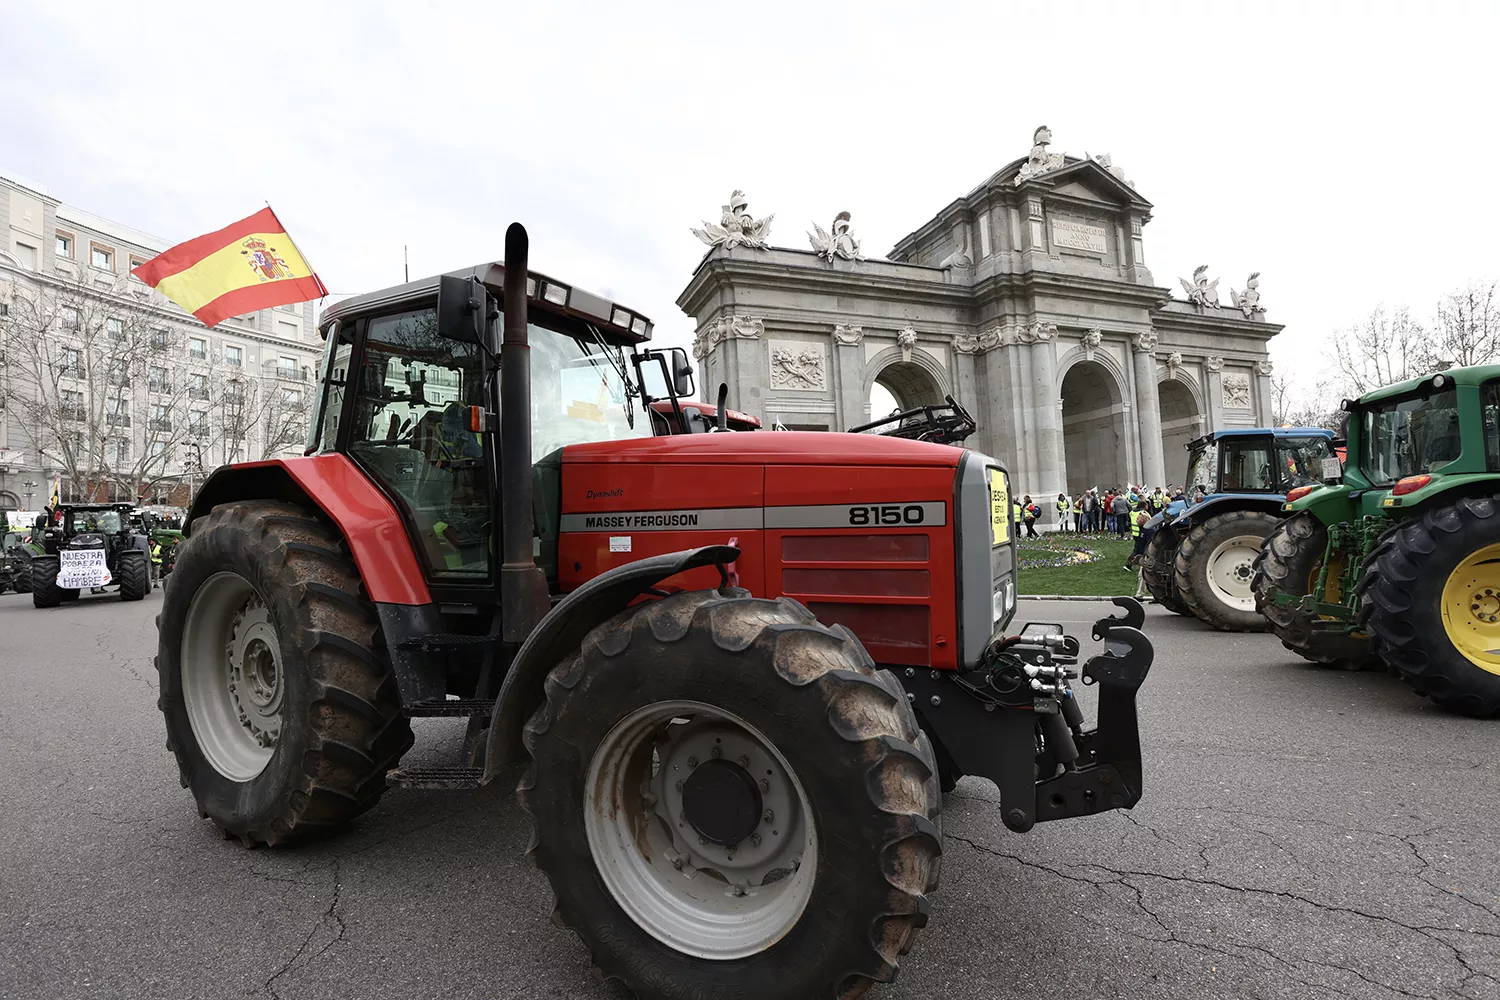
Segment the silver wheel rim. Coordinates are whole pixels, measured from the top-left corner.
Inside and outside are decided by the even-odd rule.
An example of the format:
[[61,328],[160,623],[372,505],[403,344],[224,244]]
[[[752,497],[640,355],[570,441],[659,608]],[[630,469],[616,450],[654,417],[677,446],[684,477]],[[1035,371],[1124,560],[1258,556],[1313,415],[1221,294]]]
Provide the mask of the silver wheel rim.
[[279,641],[268,611],[246,579],[234,573],[224,572],[209,577],[195,593],[187,613],[180,653],[180,669],[184,702],[194,737],[205,758],[222,776],[237,782],[249,781],[262,772],[273,755],[281,730],[285,686]]
[[1214,549],[1209,558],[1206,576],[1209,588],[1222,603],[1238,610],[1255,611],[1255,600],[1251,585],[1253,577],[1253,563],[1260,551],[1263,539],[1256,535],[1240,535],[1225,540]]
[[[671,701],[640,707],[613,727],[593,754],[586,781],[584,815],[587,840],[597,869],[612,898],[641,929],[670,948],[699,959],[730,960],[757,954],[776,944],[797,923],[811,897],[817,869],[817,841],[809,800],[791,767],[769,739],[733,713],[696,701]],[[696,769],[714,760],[718,769],[740,768],[759,788],[761,808],[753,833],[730,847],[705,838],[690,822],[684,806],[683,784]]]

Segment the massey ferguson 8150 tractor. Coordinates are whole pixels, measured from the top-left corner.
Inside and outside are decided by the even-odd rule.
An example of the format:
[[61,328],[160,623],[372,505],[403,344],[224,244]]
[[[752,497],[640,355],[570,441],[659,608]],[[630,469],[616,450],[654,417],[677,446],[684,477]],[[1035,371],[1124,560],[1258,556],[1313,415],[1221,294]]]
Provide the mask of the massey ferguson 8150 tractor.
[[1343,404],[1348,416],[1348,459],[1341,484],[1300,488],[1288,494],[1287,517],[1266,541],[1253,584],[1259,605],[1286,646],[1309,660],[1351,669],[1386,664],[1417,690],[1448,709],[1482,717],[1500,715],[1500,369],[1500,365],[1459,368],[1379,389]]
[[[325,313],[320,399],[307,457],[219,469],[198,494],[159,623],[160,704],[182,775],[203,816],[246,844],[279,843],[337,826],[374,805],[388,784],[464,788],[493,780],[512,762],[528,762],[518,795],[534,826],[530,855],[556,893],[555,921],[579,934],[600,971],[643,997],[846,999],[892,977],[926,919],[941,860],[940,787],[969,772],[995,781],[1009,828],[1134,805],[1142,791],[1135,697],[1152,660],[1138,603],[1094,626],[1104,648],[1078,668],[1079,642],[1046,624],[1007,637],[1015,596],[1014,530],[1005,468],[972,450],[876,436],[820,433],[693,433],[653,437],[640,371],[656,365],[676,399],[693,391],[684,351],[639,351],[651,328],[642,315],[526,268],[525,230],[507,232],[506,261],[345,300]],[[399,770],[416,716],[467,716],[472,758],[453,768]],[[1099,727],[1086,730],[1070,680],[1099,684]]]

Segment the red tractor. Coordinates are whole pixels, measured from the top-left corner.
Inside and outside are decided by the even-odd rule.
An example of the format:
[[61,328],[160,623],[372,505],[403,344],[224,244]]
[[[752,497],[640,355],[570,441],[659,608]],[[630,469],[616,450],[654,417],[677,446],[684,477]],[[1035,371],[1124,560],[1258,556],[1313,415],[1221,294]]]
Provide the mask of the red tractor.
[[[526,268],[526,233],[517,224],[506,235],[506,261],[348,299],[325,313],[320,399],[306,457],[224,467],[208,478],[194,504],[159,622],[160,705],[181,773],[203,816],[246,844],[278,844],[335,827],[373,806],[388,786],[473,787],[528,761],[518,792],[535,828],[529,854],[556,892],[555,921],[577,932],[600,970],[643,997],[849,998],[891,978],[926,919],[941,860],[940,790],[967,772],[996,782],[1009,828],[1134,805],[1142,792],[1135,695],[1152,661],[1138,603],[1094,628],[1105,648],[1076,671],[1080,644],[1053,625],[1006,636],[1016,589],[1008,475],[996,460],[955,447],[870,435],[791,433],[653,435],[642,370],[657,368],[674,407],[693,390],[684,352],[640,350],[652,328],[641,315]],[[417,716],[467,717],[469,759],[449,768],[398,769]],[[1099,728],[1086,729],[1069,680],[1099,683]]]

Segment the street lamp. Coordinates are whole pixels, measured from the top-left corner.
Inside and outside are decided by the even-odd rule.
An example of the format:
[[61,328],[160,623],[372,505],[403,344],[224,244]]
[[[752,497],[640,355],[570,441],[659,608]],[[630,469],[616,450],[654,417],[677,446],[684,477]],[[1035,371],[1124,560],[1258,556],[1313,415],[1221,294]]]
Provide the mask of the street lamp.
[[31,499],[35,494],[35,490],[39,485],[36,481],[28,479],[23,483],[24,491],[23,495],[26,499],[26,509],[31,511]]

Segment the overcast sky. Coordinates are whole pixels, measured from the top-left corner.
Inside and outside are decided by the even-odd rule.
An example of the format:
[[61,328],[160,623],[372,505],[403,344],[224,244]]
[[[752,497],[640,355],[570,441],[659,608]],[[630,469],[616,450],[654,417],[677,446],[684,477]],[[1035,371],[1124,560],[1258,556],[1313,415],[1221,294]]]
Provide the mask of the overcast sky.
[[1440,294],[1472,278],[1500,276],[1500,202],[1491,192],[1500,137],[1493,122],[1499,3],[898,3],[476,3],[130,4],[0,3],[0,172],[40,181],[64,202],[176,242],[222,226],[270,202],[334,292],[353,293],[399,282],[406,243],[414,277],[498,257],[506,224],[519,218],[531,230],[533,267],[616,298],[654,318],[660,343],[688,344],[693,326],[674,304],[705,249],[689,232],[741,187],[755,216],[775,212],[772,243],[805,249],[807,229],[849,209],[867,254],[876,256],[1028,147],[1034,127],[1049,124],[1057,151],[1109,153],[1156,209],[1145,231],[1147,264],[1164,287],[1207,262],[1224,298],[1256,269],[1270,320],[1287,325],[1270,350],[1280,369],[1311,381],[1325,335],[1385,301],[1427,313]]

